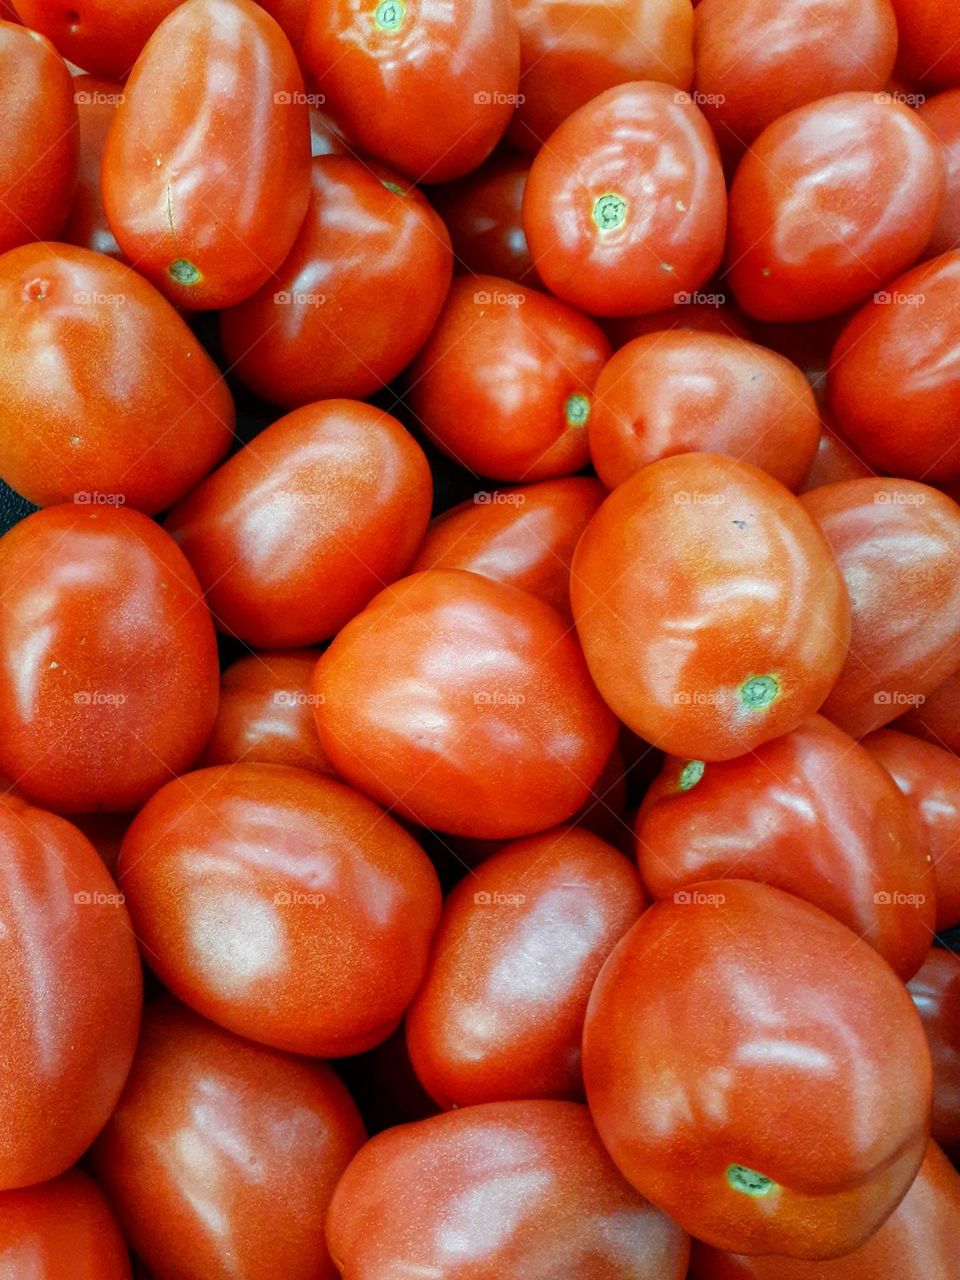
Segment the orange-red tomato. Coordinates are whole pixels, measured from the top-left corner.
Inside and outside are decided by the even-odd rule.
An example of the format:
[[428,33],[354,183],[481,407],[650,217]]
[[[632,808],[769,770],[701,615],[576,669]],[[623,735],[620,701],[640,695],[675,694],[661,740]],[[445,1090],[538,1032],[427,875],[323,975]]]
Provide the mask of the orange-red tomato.
[[120,5],[111,0],[20,0],[13,1],[25,25],[48,37],[66,59],[88,72],[114,80],[124,80],[153,31],[177,5],[177,0],[126,0]]
[[32,1280],[89,1280],[130,1280],[131,1270],[127,1248],[105,1195],[91,1178],[79,1170],[71,1170],[60,1177],[35,1187],[0,1192],[0,1273]]
[[946,195],[940,216],[924,256],[933,256],[960,248],[960,90],[954,89],[922,102],[918,109],[919,116],[943,144],[946,164]]
[[896,722],[896,726],[904,731],[940,746],[960,756],[960,669],[955,674],[949,677],[928,695],[923,702],[908,712]]
[[892,0],[899,28],[898,68],[908,81],[933,89],[946,89],[960,84],[960,10],[953,0]]
[[931,1051],[934,1087],[931,1133],[934,1140],[952,1151],[960,1152],[960,955],[935,946],[930,952],[925,964],[908,985],[908,989],[923,1022]]
[[122,256],[119,247],[106,219],[101,189],[102,162],[107,136],[123,93],[123,87],[118,83],[86,75],[74,79],[74,96],[79,116],[79,163],[77,187],[69,216],[61,234],[65,242],[118,258]]
[[522,200],[531,161],[529,157],[500,150],[480,167],[462,178],[431,189],[430,199],[443,218],[452,240],[456,270],[495,276],[535,286],[539,283],[530,255],[522,225]]

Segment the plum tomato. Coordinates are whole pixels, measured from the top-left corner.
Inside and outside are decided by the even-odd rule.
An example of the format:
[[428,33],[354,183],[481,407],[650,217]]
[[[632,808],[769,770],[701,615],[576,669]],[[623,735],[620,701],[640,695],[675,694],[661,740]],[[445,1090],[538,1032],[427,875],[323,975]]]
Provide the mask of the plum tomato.
[[74,79],[74,96],[79,115],[79,166],[77,187],[69,216],[60,236],[65,242],[121,259],[122,254],[107,221],[101,190],[102,162],[107,136],[123,93],[121,84],[85,75]]
[[896,721],[895,726],[905,732],[933,743],[956,755],[960,755],[960,669],[928,694],[925,700]]
[[930,257],[960,248],[960,89],[953,89],[922,102],[918,109],[918,115],[939,139],[944,149],[947,172],[946,197],[938,220],[924,256]]
[[456,269],[460,272],[491,275],[534,286],[539,283],[530,255],[522,225],[522,200],[531,161],[529,157],[499,150],[478,169],[458,180],[432,188],[430,198],[448,229],[452,242]]
[[960,1153],[960,956],[948,950],[937,947],[930,949],[928,959],[907,986],[924,1026],[932,1057],[934,1082],[931,1133],[934,1140],[955,1153]]
[[917,83],[927,89],[946,89],[960,85],[960,9],[953,0],[892,0],[899,28],[898,69],[909,82]]
[[106,1197],[97,1184],[85,1172],[75,1169],[39,1186],[0,1192],[0,1273],[13,1278],[19,1276],[33,1280],[61,1280],[68,1275],[71,1280],[131,1280],[130,1260],[125,1243]]
[[119,81],[125,79],[153,31],[177,6],[178,0],[126,0],[120,5],[114,0],[14,0],[15,6],[26,25],[46,36],[69,61],[93,75]]

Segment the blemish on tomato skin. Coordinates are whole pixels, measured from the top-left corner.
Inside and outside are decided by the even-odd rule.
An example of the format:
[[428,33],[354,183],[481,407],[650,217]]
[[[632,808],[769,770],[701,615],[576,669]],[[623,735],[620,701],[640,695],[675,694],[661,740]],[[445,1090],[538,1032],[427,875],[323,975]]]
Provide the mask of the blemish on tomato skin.
[[44,301],[49,295],[51,287],[51,280],[39,277],[27,282],[23,287],[21,293],[21,300],[27,302]]

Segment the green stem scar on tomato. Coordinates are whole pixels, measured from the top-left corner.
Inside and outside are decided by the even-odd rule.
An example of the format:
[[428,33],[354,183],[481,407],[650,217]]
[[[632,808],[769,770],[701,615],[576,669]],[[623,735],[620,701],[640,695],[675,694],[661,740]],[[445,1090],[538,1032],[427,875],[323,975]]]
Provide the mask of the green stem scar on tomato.
[[599,197],[594,206],[592,213],[593,220],[601,231],[609,231],[620,227],[626,219],[626,202],[623,197],[614,193],[608,193]]
[[690,760],[684,766],[680,773],[678,786],[681,792],[688,791],[702,779],[705,769],[705,762],[700,760]]
[[589,419],[591,407],[589,397],[580,393],[574,393],[566,400],[565,411],[567,422],[572,426],[584,426]]
[[773,1180],[755,1171],[736,1164],[731,1164],[726,1171],[726,1177],[729,1184],[734,1190],[753,1197],[764,1197],[778,1185]]
[[397,30],[401,25],[405,16],[405,6],[402,0],[381,0],[375,11],[375,22],[380,29],[390,31]]
[[170,264],[169,271],[170,276],[178,283],[184,285],[193,285],[201,279],[201,272],[194,264],[184,259],[179,259]]
[[780,686],[776,678],[770,675],[753,676],[741,686],[740,696],[743,706],[748,709],[762,709],[768,706],[779,696]]

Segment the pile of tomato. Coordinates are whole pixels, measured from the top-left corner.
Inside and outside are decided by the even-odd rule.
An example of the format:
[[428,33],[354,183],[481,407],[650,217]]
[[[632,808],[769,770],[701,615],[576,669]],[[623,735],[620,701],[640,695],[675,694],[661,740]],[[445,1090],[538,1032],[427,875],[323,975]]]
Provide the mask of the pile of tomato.
[[960,1280],[960,7],[955,0],[29,0],[0,0],[0,947],[0,1278],[30,1280]]

